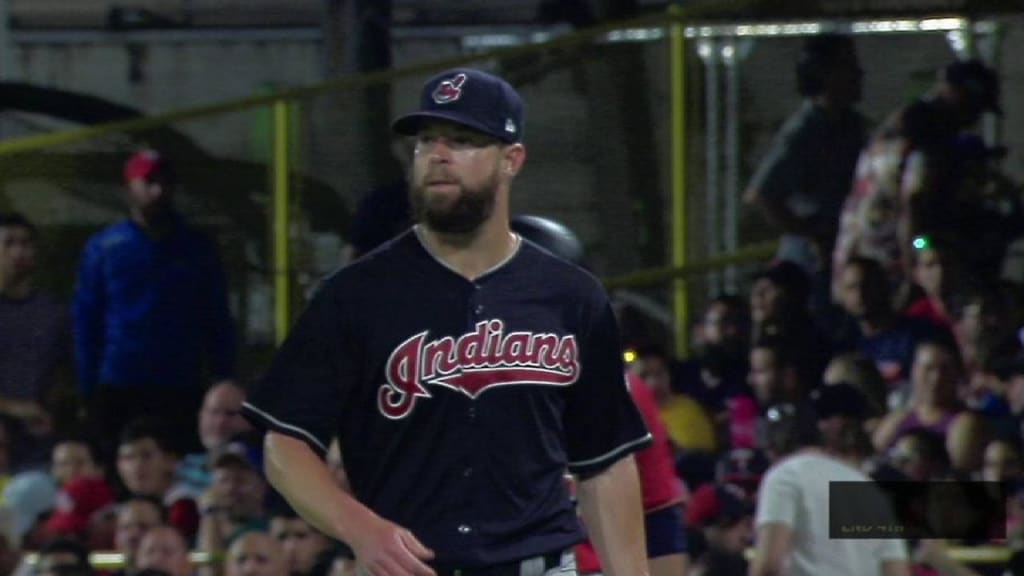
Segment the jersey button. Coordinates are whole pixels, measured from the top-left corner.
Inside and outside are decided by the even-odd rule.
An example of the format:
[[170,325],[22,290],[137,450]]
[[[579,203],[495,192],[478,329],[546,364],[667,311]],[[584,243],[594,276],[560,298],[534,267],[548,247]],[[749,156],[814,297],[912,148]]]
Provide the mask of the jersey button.
[[472,467],[468,467],[463,470],[463,477],[468,478],[472,476],[473,474],[473,469]]
[[475,314],[480,315],[484,312],[484,306],[482,305],[477,305],[474,309]]
[[471,533],[472,529],[469,525],[463,524],[459,525],[457,529],[459,533],[463,535],[467,535]]

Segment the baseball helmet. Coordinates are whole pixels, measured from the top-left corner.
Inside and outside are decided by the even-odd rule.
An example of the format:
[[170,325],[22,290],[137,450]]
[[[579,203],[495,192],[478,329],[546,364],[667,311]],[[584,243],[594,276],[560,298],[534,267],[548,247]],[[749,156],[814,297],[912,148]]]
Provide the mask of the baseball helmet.
[[568,227],[552,219],[534,215],[519,215],[512,218],[510,222],[511,229],[518,234],[556,256],[580,266],[584,266],[584,247],[578,238]]

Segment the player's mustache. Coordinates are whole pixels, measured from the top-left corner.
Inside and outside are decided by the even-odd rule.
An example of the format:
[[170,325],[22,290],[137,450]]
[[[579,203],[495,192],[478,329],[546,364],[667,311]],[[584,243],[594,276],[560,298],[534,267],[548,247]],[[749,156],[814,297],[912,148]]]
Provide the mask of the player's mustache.
[[441,170],[436,170],[432,171],[428,171],[423,177],[422,182],[426,184],[455,184],[459,183],[459,179],[447,171]]

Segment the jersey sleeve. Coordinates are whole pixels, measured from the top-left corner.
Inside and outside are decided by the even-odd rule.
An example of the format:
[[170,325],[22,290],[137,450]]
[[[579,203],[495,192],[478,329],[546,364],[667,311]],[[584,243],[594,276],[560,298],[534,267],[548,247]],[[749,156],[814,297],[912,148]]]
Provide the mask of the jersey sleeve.
[[326,284],[300,316],[291,332],[277,352],[267,373],[250,391],[244,407],[244,415],[257,427],[291,436],[304,441],[321,457],[325,457],[331,439],[337,431],[342,399],[342,384],[351,381],[345,367],[350,366],[347,342],[343,335],[344,324],[336,294]]
[[591,316],[588,328],[582,333],[579,348],[580,378],[568,391],[564,417],[569,471],[584,478],[595,475],[622,458],[651,444],[652,438],[631,397],[625,375],[618,329],[610,303],[601,291],[602,301]]

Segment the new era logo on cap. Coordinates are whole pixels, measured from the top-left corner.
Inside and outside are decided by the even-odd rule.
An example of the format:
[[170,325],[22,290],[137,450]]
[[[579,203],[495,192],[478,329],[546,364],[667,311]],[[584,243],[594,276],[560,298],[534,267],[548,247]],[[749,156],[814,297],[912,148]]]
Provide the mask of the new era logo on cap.
[[399,118],[392,125],[394,132],[404,135],[416,135],[424,121],[433,119],[454,122],[508,143],[520,142],[523,136],[524,124],[523,104],[516,90],[501,78],[479,70],[466,68],[449,70],[435,76],[426,82],[421,93],[419,110]]

